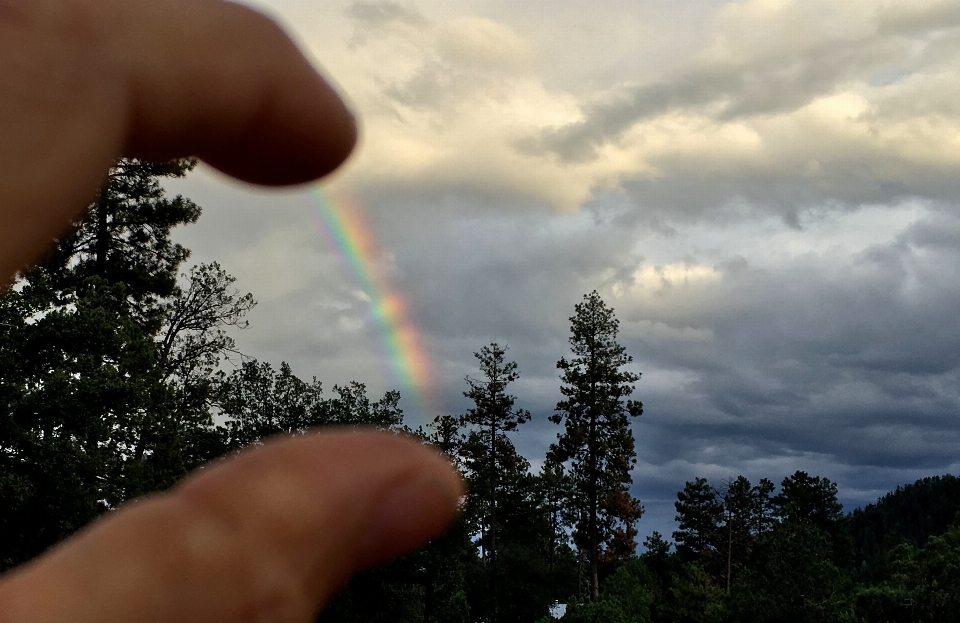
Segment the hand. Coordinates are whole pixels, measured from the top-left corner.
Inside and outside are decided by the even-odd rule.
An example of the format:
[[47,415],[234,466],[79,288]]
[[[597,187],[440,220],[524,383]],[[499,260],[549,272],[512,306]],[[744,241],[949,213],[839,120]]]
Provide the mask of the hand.
[[[266,185],[305,182],[330,172],[347,157],[357,137],[353,120],[340,100],[274,24],[245,8],[214,0],[0,0],[0,277],[8,280],[42,253],[90,201],[112,162],[121,155],[160,160],[193,155],[242,180]],[[391,434],[340,431],[275,441],[204,469],[167,494],[129,503],[37,560],[4,576],[0,582],[0,622],[164,622],[307,621],[352,572],[409,550],[440,534],[453,517],[463,489],[458,477],[442,457],[413,441]]]

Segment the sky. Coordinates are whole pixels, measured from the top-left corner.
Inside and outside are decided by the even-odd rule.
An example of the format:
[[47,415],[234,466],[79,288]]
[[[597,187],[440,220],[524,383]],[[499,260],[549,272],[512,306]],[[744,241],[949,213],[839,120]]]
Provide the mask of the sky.
[[[238,184],[205,167],[169,187],[204,207],[200,221],[177,234],[196,262],[217,261],[260,301],[237,340],[242,352],[277,365],[286,360],[300,377],[318,377],[327,388],[356,378],[375,393],[400,388],[411,426],[436,415],[466,411],[464,375],[479,376],[473,353],[491,342],[506,344],[522,375],[512,391],[533,416],[514,441],[536,468],[560,428],[547,420],[561,396],[556,360],[568,354],[569,319],[584,294],[596,289],[620,320],[620,338],[641,377],[634,395],[646,408],[633,425],[638,451],[632,491],[647,509],[638,526],[641,539],[656,529],[668,537],[675,528],[673,503],[684,482],[703,475],[714,484],[741,475],[778,481],[799,469],[832,479],[847,510],[872,502],[896,485],[960,469],[960,52],[960,1],[882,0],[653,0],[633,1],[261,0],[252,5],[277,19],[341,91],[361,120],[360,146],[344,168],[321,187],[266,191]],[[348,212],[368,233],[365,264],[376,288],[366,292],[321,217],[323,200]],[[370,311],[387,293],[407,338],[400,352],[422,356],[425,367],[411,389],[393,367],[385,332]]]

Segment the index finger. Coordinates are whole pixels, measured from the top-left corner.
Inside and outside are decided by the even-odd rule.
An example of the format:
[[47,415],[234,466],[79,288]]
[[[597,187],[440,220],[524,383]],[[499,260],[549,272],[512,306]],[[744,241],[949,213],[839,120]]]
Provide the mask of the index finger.
[[0,4],[0,220],[0,231],[7,236],[0,248],[0,278],[5,278],[35,259],[87,204],[111,163],[121,154],[157,160],[196,155],[228,174],[253,183],[288,184],[308,181],[329,173],[347,157],[357,138],[353,118],[337,95],[275,24],[253,11],[221,0],[3,0]]

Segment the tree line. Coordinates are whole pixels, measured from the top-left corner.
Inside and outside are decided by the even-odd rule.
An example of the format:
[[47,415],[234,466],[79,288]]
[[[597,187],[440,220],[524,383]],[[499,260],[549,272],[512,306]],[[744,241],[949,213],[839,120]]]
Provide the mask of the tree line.
[[318,379],[301,380],[285,362],[278,367],[241,355],[229,331],[243,329],[256,299],[235,289],[234,280],[216,263],[183,268],[190,251],[172,241],[171,230],[199,219],[201,209],[186,198],[166,196],[160,181],[189,173],[194,162],[149,163],[126,159],[117,163],[89,210],[40,265],[25,273],[0,298],[0,571],[26,561],[126,500],[167,488],[192,469],[278,434],[299,434],[322,425],[372,426],[416,436],[445,453],[469,484],[461,515],[448,534],[421,550],[356,577],[317,619],[326,622],[531,623],[553,621],[551,605],[567,604],[564,622],[772,621],[939,621],[959,619],[960,525],[951,522],[960,502],[954,479],[897,491],[865,510],[844,516],[834,482],[799,471],[776,484],[765,478],[754,484],[742,476],[715,484],[697,477],[676,494],[677,527],[671,542],[654,532],[637,555],[637,525],[644,508],[630,492],[636,456],[631,420],[643,414],[642,403],[630,399],[640,376],[618,338],[616,314],[595,291],[585,295],[570,318],[569,354],[558,360],[561,397],[551,418],[559,432],[535,471],[513,442],[532,415],[519,407],[511,388],[521,374],[506,345],[489,343],[475,353],[478,375],[465,377],[463,393],[472,405],[465,413],[438,415],[429,426],[413,430],[404,425],[398,391],[371,398],[361,382],[335,386],[327,394]]
[[[197,221],[202,210],[187,198],[166,195],[161,181],[186,175],[195,165],[191,160],[163,163],[123,160],[116,163],[83,219],[75,223],[43,262],[20,275],[0,299],[0,569],[8,569],[35,556],[122,502],[170,487],[192,469],[279,433],[296,434],[324,425],[368,425],[415,435],[443,450],[462,470],[471,487],[459,525],[454,527],[432,571],[420,565],[416,574],[431,578],[411,595],[385,586],[382,594],[404,593],[404,602],[430,620],[449,620],[451,602],[463,606],[464,619],[525,620],[579,588],[595,599],[605,565],[634,552],[635,523],[643,509],[628,493],[635,450],[627,419],[642,412],[639,404],[625,400],[639,376],[622,370],[631,360],[616,341],[617,321],[596,292],[584,297],[572,319],[571,356],[558,362],[564,383],[555,421],[564,428],[541,474],[534,474],[509,438],[531,415],[516,408],[508,386],[518,378],[517,364],[506,360],[506,348],[492,343],[476,352],[480,376],[467,378],[465,394],[475,405],[465,414],[438,416],[431,427],[414,431],[404,425],[397,391],[372,399],[361,382],[338,386],[326,394],[320,381],[299,379],[285,362],[277,368],[238,353],[230,329],[244,329],[256,299],[235,289],[234,279],[215,263],[183,268],[190,251],[172,240],[173,229]],[[516,583],[516,564],[529,570],[527,584]],[[530,601],[531,590],[543,596]]]

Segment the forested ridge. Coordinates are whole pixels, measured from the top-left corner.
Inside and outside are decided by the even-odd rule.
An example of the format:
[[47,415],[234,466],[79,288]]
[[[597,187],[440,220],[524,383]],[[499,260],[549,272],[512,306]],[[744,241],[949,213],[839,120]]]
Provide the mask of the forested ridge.
[[518,406],[512,387],[522,373],[503,344],[477,345],[476,374],[465,377],[462,392],[472,405],[465,413],[437,415],[431,425],[414,430],[404,426],[399,392],[371,398],[362,382],[325,389],[318,379],[301,380],[285,362],[275,366],[238,353],[230,331],[242,330],[256,299],[235,289],[234,280],[217,263],[187,267],[189,251],[171,240],[172,229],[198,220],[201,209],[186,198],[166,196],[160,181],[189,173],[192,161],[156,164],[130,160],[118,162],[87,213],[44,262],[23,275],[0,299],[0,570],[22,563],[127,500],[169,487],[190,470],[276,434],[297,434],[324,425],[372,426],[416,436],[447,455],[469,485],[461,516],[445,536],[393,563],[361,574],[317,618],[326,622],[541,622],[554,620],[550,605],[565,604],[565,623],[793,621],[960,621],[960,478],[938,475],[896,489],[868,507],[844,514],[832,481],[800,470],[777,482],[764,478],[755,483],[741,476],[715,483],[700,477],[684,484],[675,501],[677,528],[668,538],[654,531],[638,546],[643,506],[630,492],[636,453],[631,423],[643,414],[643,405],[632,397],[640,379],[618,337],[616,314],[595,291],[585,295],[570,317],[569,352],[558,354],[558,403],[551,417],[558,433],[536,472],[513,443],[532,415]]
[[855,550],[855,566],[869,568],[882,551],[884,543],[893,535],[914,547],[923,547],[931,536],[941,535],[951,526],[960,508],[960,478],[948,474],[941,476],[934,476],[921,479],[912,484],[899,486],[879,499],[877,503],[853,511],[850,518],[850,528]]

